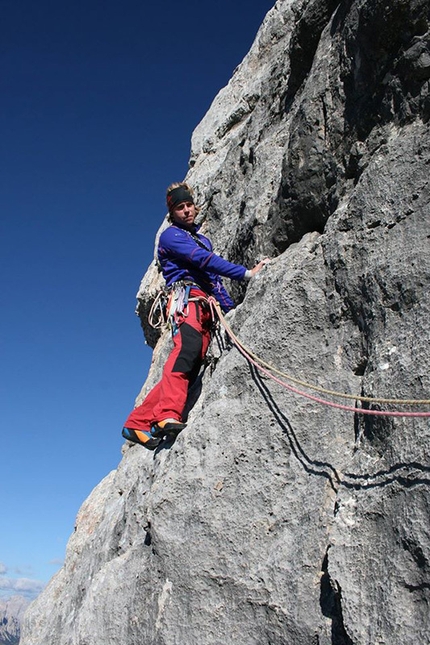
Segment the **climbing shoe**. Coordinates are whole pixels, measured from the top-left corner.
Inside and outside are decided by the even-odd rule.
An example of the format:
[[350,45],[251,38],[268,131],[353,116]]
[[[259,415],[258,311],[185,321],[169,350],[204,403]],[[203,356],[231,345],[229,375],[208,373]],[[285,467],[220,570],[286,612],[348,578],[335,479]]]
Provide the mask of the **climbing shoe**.
[[161,439],[151,436],[151,433],[147,431],[131,429],[124,427],[122,431],[122,436],[129,441],[135,443],[139,444],[143,446],[149,450],[155,450],[161,442]]
[[174,440],[178,435],[186,426],[186,424],[182,423],[175,419],[165,419],[154,424],[151,429],[151,435],[156,438],[171,440]]

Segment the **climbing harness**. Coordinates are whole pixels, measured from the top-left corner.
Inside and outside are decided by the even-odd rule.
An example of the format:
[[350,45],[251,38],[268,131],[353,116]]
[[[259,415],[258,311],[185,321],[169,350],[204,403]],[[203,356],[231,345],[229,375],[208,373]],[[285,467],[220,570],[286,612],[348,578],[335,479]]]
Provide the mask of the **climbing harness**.
[[218,302],[211,296],[207,299],[212,311],[212,316],[217,318],[233,343],[245,358],[265,375],[292,392],[321,404],[355,413],[379,416],[408,417],[430,417],[430,412],[412,412],[376,410],[345,405],[326,400],[298,389],[278,378],[275,374],[297,385],[335,397],[350,399],[364,403],[381,403],[395,405],[430,405],[430,399],[397,399],[366,397],[339,392],[327,389],[302,381],[282,372],[256,355],[239,340],[223,316]]
[[[199,302],[208,304],[208,297],[204,296],[190,296],[191,290],[194,288],[202,291],[201,287],[195,283],[188,281],[180,281],[173,283],[168,290],[164,289],[160,290],[156,296],[150,310],[148,317],[148,322],[153,328],[159,329],[166,324],[171,331],[173,337],[176,335],[182,322],[187,318],[189,311],[189,303],[194,302]],[[212,321],[216,320],[212,314]]]

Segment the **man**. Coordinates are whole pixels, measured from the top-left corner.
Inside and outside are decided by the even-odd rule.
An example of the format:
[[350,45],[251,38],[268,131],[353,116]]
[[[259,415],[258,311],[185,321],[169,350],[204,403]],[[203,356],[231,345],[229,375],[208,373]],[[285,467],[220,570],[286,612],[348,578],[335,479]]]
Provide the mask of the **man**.
[[236,280],[251,279],[269,260],[263,260],[252,269],[229,262],[213,252],[210,240],[199,232],[194,220],[199,210],[194,203],[193,190],[184,182],[170,185],[166,196],[171,224],[160,236],[158,248],[158,258],[167,287],[171,292],[171,298],[175,304],[171,317],[174,346],[166,362],[160,382],[151,390],[142,403],[131,412],[122,431],[123,436],[130,441],[138,443],[151,450],[155,449],[164,438],[174,438],[185,426],[182,417],[187,398],[189,386],[196,378],[210,342],[212,321],[210,309],[206,301],[208,296],[214,296],[225,313],[235,306],[221,281],[221,276]]

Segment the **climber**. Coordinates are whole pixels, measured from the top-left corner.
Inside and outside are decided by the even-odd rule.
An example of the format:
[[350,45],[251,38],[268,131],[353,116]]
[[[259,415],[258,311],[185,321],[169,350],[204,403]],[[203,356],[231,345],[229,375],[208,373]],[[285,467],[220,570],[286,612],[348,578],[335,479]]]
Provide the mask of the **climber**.
[[160,236],[158,247],[158,258],[170,297],[170,318],[172,322],[173,347],[164,367],[161,380],[148,394],[142,403],[131,412],[126,421],[122,433],[127,440],[140,444],[152,451],[165,439],[174,439],[185,426],[182,415],[186,404],[189,386],[196,379],[211,340],[212,318],[210,308],[207,303],[207,297],[212,296],[218,301],[223,311],[227,312],[235,305],[224,287],[220,275],[235,280],[248,280],[258,273],[269,260],[263,259],[252,269],[228,261],[213,252],[211,240],[199,232],[195,220],[199,210],[194,201],[193,190],[188,184],[182,182],[169,185],[166,196],[170,225]]

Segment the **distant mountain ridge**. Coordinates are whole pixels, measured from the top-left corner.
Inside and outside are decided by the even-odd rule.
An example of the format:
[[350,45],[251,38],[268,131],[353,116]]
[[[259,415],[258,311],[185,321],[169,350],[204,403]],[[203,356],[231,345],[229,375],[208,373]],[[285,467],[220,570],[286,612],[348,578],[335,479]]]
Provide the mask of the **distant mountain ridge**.
[[5,601],[0,598],[0,645],[18,645],[20,640],[21,621],[28,606],[29,602],[26,598],[16,595]]

